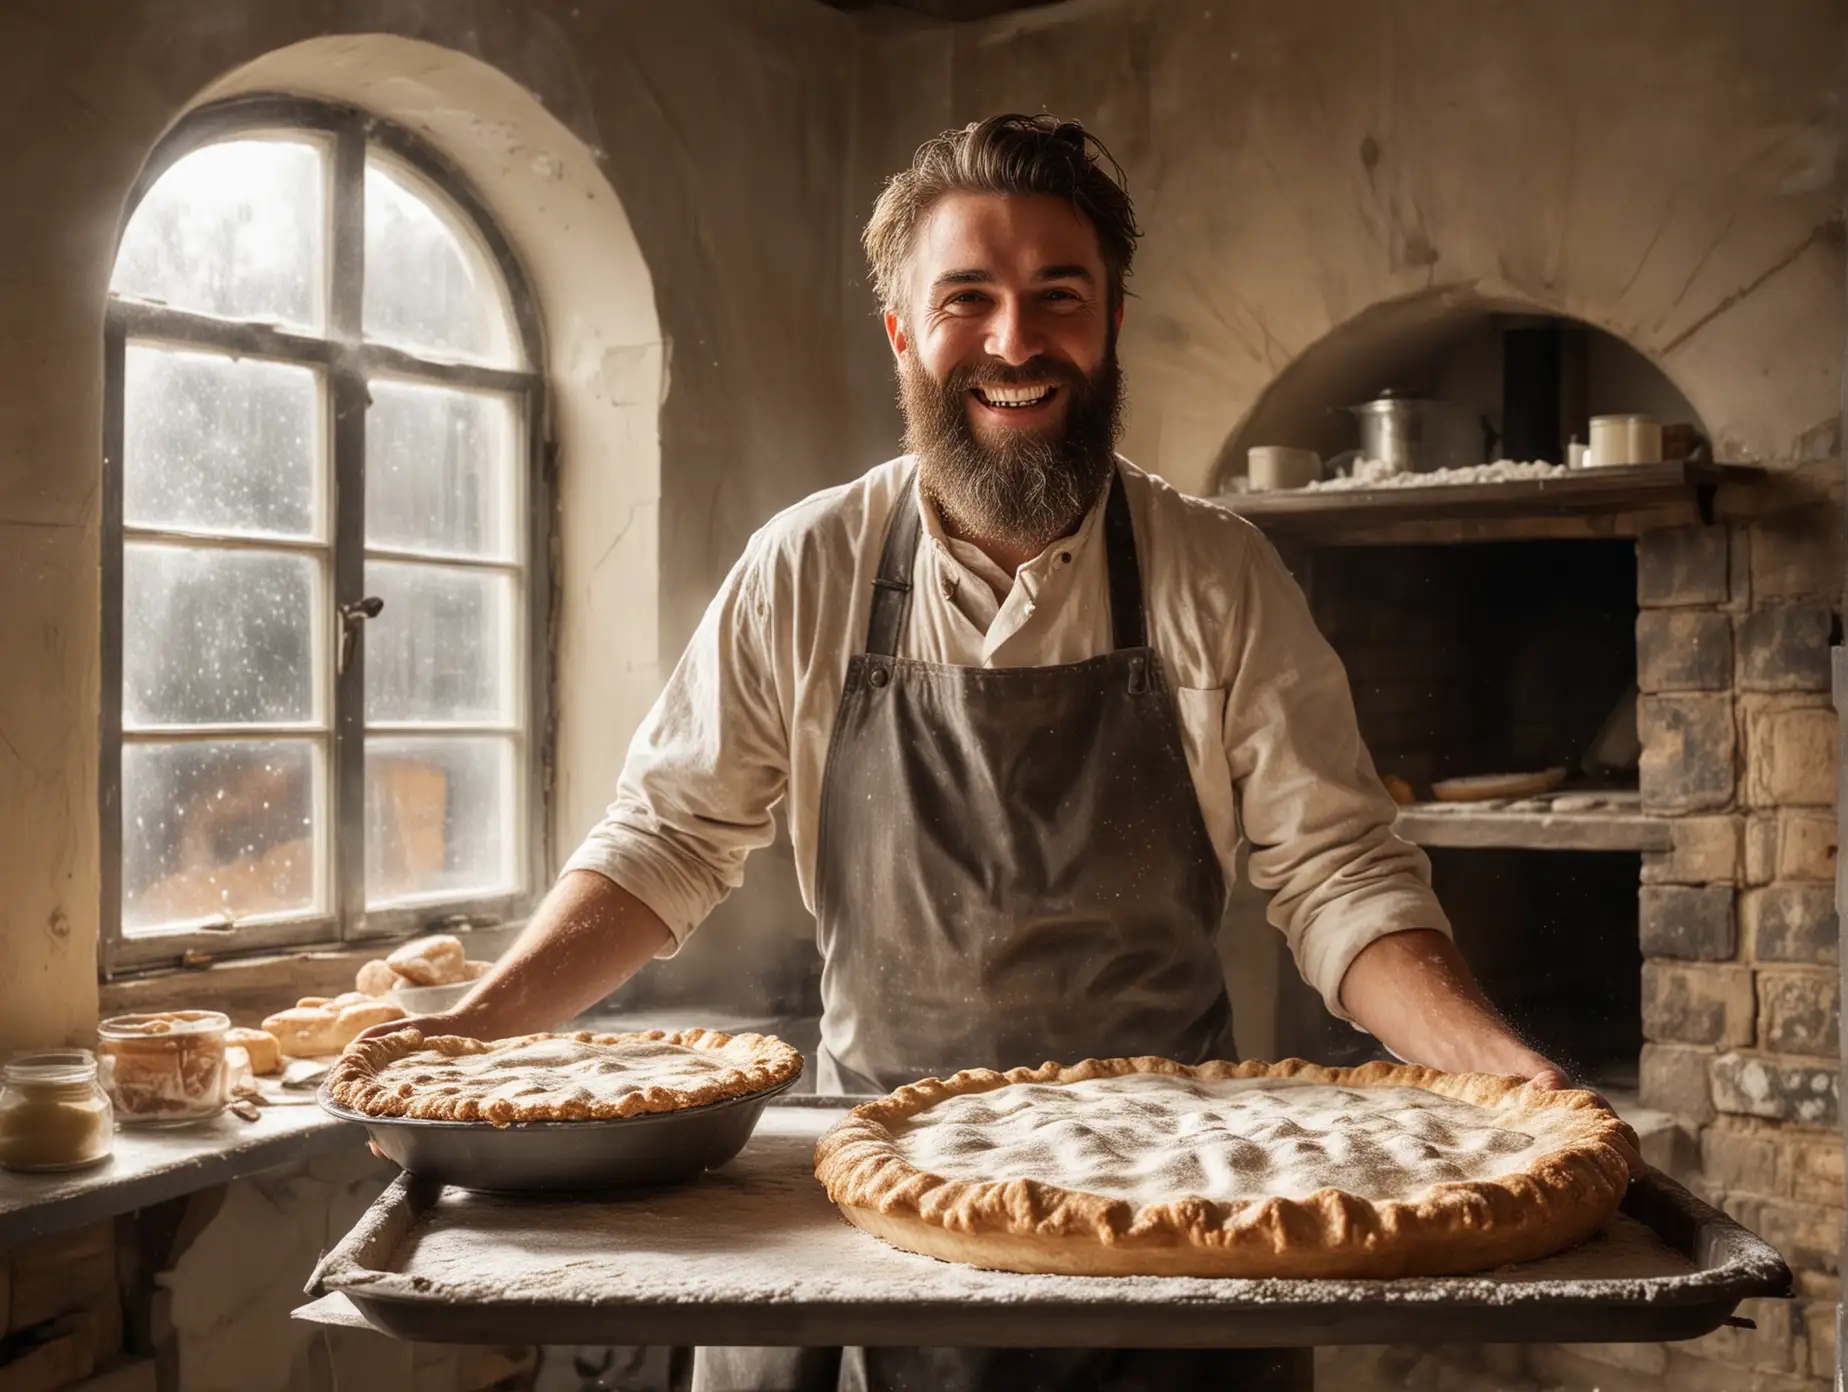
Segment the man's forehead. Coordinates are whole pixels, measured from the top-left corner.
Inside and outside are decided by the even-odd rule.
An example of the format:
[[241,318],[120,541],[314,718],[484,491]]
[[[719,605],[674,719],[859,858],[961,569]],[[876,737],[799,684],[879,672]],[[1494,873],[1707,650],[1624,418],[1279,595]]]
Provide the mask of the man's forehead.
[[939,199],[920,222],[912,250],[912,272],[925,285],[946,271],[980,269],[1001,277],[1032,276],[1051,265],[1081,265],[1101,273],[1102,260],[1095,229],[1068,200],[1048,195],[1008,195],[957,192]]

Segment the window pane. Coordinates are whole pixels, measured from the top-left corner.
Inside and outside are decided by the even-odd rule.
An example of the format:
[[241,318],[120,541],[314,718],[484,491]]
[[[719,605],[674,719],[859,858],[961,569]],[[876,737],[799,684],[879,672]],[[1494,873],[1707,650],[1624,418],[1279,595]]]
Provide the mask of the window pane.
[[242,139],[206,146],[180,159],[158,179],[134,212],[123,235],[112,280],[115,294],[223,317],[311,328],[319,327],[325,223],[322,152],[317,145],[300,140]]
[[191,920],[317,910],[321,896],[314,821],[322,800],[319,760],[310,740],[234,742],[126,743],[122,751],[122,856],[124,928],[130,935]]
[[513,402],[504,396],[382,380],[370,383],[371,406],[366,421],[366,524],[369,545],[507,560],[519,558],[515,527],[516,415]]
[[465,235],[437,191],[402,167],[388,165],[369,158],[365,176],[365,276],[362,321],[366,337],[410,350],[512,365],[516,356],[498,276],[472,238]]
[[133,344],[125,350],[124,514],[127,524],[249,535],[318,536],[318,475],[321,411],[318,373],[305,367]]
[[514,743],[506,738],[369,738],[366,759],[366,870],[368,906],[425,896],[458,897],[516,889]]
[[123,603],[123,721],[127,729],[147,725],[309,721],[315,717],[314,635],[318,632],[316,596],[319,566],[312,557],[130,543],[125,547]]
[[512,641],[516,588],[510,576],[444,567],[374,562],[366,565],[366,591],[385,601],[380,615],[366,624],[366,719],[373,721],[427,721],[510,722],[514,719]]

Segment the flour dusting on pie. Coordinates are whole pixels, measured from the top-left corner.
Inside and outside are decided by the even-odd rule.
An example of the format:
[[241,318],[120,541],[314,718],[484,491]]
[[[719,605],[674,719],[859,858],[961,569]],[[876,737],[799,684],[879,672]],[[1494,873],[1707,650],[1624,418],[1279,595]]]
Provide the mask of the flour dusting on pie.
[[1342,1189],[1375,1201],[1408,1201],[1439,1183],[1491,1179],[1524,1168],[1551,1143],[1497,1124],[1488,1109],[1413,1087],[1358,1088],[1281,1079],[1196,1079],[1163,1075],[1135,1074],[1063,1084],[1026,1085],[949,1098],[913,1118],[894,1134],[898,1154],[920,1170],[962,1181],[1029,1179],[1125,1201],[1139,1207],[1191,1196],[1219,1202],[1279,1197],[1300,1200],[1323,1188]]
[[338,1103],[371,1116],[487,1122],[502,1126],[518,1122],[612,1119],[703,1105],[771,1088],[796,1076],[801,1070],[801,1054],[772,1035],[733,1035],[697,1029],[670,1034],[656,1031],[621,1034],[539,1034],[489,1042],[446,1036],[429,1038],[409,1029],[352,1045],[329,1076],[326,1091]]
[[1541,1090],[1515,1079],[1376,1063],[1356,1069],[1329,1069],[1301,1062],[1186,1065],[1137,1057],[926,1079],[856,1108],[817,1143],[815,1172],[847,1220],[893,1245],[937,1258],[1021,1272],[1276,1277],[1344,1277],[1459,1274],[1549,1255],[1580,1243],[1610,1219],[1627,1188],[1635,1135],[1590,1092]]

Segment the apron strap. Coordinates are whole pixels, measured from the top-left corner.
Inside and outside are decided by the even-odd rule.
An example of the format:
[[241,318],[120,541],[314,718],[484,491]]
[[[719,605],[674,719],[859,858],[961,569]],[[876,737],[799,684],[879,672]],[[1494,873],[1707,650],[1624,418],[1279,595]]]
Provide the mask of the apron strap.
[[1104,521],[1114,647],[1119,650],[1147,647],[1142,584],[1133,523],[1120,471],[1114,465]]
[[[911,581],[922,522],[916,499],[916,468],[907,479],[888,525],[874,586],[866,649],[867,655],[896,657],[912,589]],[[1133,522],[1119,469],[1113,468],[1104,521],[1114,647],[1119,650],[1146,647],[1146,626],[1141,578]]]
[[914,467],[908,475],[888,526],[874,586],[866,649],[868,655],[896,657],[899,639],[909,605],[916,551],[921,531],[921,520],[916,497],[916,471]]

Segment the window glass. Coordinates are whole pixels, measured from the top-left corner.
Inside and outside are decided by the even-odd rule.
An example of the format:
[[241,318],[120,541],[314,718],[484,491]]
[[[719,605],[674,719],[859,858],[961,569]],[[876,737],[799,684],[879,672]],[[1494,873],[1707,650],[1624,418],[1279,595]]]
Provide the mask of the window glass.
[[326,224],[323,151],[319,143],[303,139],[245,138],[208,145],[184,156],[162,174],[137,207],[124,230],[111,287],[120,296],[219,317],[314,329],[323,323],[321,286]]
[[368,545],[389,549],[505,560],[518,560],[518,530],[515,524],[519,450],[514,403],[503,395],[389,380],[371,382],[366,438],[366,509]]
[[321,565],[316,558],[293,554],[129,543],[125,546],[123,610],[123,723],[129,729],[166,725],[309,722],[317,715],[315,633]]
[[314,811],[322,800],[316,746],[309,740],[132,742],[122,750],[122,838],[123,928],[130,935],[197,921],[316,910],[321,903]]
[[374,737],[368,739],[366,757],[366,877],[369,907],[381,907],[411,899],[501,892],[515,887],[515,744],[508,738]]
[[318,465],[322,442],[319,374],[310,367],[131,343],[126,350],[124,385],[124,521],[132,525],[250,536],[267,535],[307,538],[322,530]]
[[460,568],[374,561],[366,566],[366,590],[384,601],[380,616],[368,622],[366,634],[366,717],[370,721],[510,722],[517,714],[513,697],[515,582],[508,574]]
[[496,276],[486,258],[447,210],[438,192],[404,168],[375,157],[368,161],[365,176],[365,279],[362,322],[366,338],[413,351],[447,357],[513,365],[513,337]]

